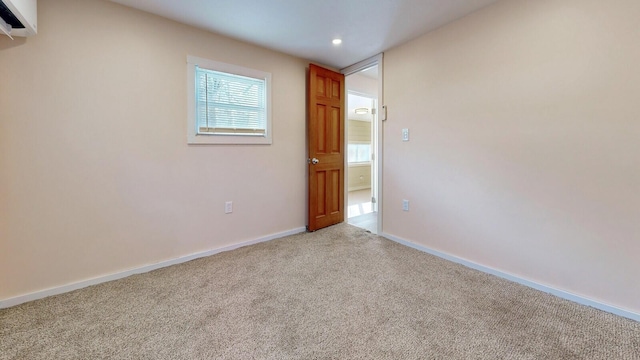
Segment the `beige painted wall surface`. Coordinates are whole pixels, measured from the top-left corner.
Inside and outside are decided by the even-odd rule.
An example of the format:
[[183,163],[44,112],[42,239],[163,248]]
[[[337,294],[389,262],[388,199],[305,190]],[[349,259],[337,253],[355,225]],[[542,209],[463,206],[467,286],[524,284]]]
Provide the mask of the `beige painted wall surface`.
[[348,171],[348,191],[353,191],[367,189],[371,189],[371,165],[360,165],[354,166],[350,165]]
[[[0,300],[195,253],[296,229],[305,226],[305,61],[199,30],[105,1],[39,0],[39,35],[14,41],[0,36],[0,275]],[[186,58],[188,54],[271,72],[273,76],[273,146],[187,146],[186,141]],[[234,201],[234,214],[224,215],[224,201]]]
[[[640,106],[640,45],[640,1],[554,0],[534,1],[516,0],[501,2],[411,42],[385,53],[385,103],[390,107],[384,131],[384,228],[386,233],[499,270],[640,314],[640,260]],[[401,128],[410,128],[411,142],[401,142]],[[401,211],[401,199],[411,200],[410,212]]]

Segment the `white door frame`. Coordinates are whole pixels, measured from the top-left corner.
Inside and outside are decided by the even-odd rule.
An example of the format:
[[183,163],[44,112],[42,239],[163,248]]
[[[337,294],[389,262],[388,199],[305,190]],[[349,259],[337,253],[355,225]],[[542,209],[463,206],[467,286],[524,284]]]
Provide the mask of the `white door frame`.
[[[375,121],[372,125],[374,129],[375,137],[372,141],[372,145],[374,149],[375,158],[373,164],[377,176],[372,179],[373,195],[376,199],[378,212],[377,217],[377,233],[382,234],[383,215],[382,211],[383,207],[382,181],[383,181],[382,173],[383,159],[382,153],[383,133],[383,127],[382,123],[386,118],[383,109],[383,54],[381,53],[372,57],[359,62],[343,69],[340,72],[346,76],[351,75],[376,65],[378,66],[378,97]],[[345,214],[348,214],[348,202],[345,200]],[[348,199],[348,189],[345,185],[345,199]],[[345,168],[348,166],[347,161],[347,157],[345,157]],[[347,142],[345,142],[345,147],[347,146]]]

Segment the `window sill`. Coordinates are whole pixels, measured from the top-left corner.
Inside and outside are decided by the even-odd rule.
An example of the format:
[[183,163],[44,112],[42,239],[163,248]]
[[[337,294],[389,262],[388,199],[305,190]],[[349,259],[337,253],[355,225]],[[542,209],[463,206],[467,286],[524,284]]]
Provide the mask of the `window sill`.
[[353,163],[348,163],[348,167],[360,167],[371,166],[371,162],[351,162]]
[[199,145],[210,144],[214,145],[219,144],[256,145],[269,145],[273,143],[271,137],[259,136],[224,135],[196,134],[198,135],[188,136],[188,144],[194,144]]

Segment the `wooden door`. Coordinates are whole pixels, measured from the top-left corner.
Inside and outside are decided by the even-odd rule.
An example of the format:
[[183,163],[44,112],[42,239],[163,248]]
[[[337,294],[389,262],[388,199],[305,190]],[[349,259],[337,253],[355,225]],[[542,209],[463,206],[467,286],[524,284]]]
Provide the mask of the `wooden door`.
[[344,75],[310,64],[309,74],[308,109],[308,151],[309,159],[308,170],[309,208],[307,230],[312,231],[339,223],[344,221],[344,128],[345,90]]

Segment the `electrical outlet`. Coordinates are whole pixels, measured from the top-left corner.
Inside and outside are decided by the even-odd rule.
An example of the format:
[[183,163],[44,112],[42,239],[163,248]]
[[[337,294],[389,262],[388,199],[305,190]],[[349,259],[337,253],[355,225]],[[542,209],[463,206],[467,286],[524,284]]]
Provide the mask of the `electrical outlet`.
[[225,214],[228,214],[233,212],[233,202],[231,201],[226,201],[225,204]]
[[402,210],[405,211],[409,211],[409,200],[403,199],[402,204]]

